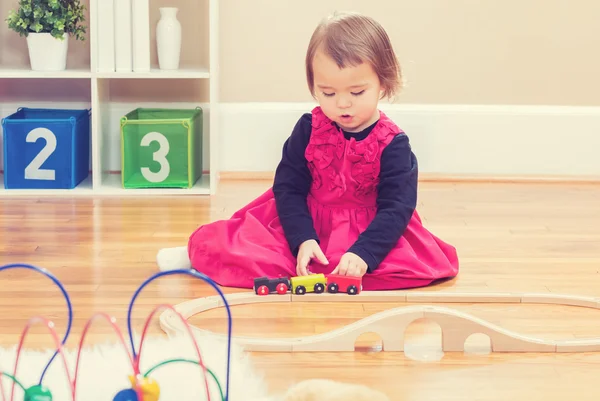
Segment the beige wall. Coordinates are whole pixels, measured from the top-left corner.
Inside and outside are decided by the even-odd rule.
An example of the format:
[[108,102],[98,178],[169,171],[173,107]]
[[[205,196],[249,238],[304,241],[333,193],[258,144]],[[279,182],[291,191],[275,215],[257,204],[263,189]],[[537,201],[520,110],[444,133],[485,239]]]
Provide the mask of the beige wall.
[[[304,55],[310,35],[320,19],[335,10],[354,10],[369,14],[379,20],[388,31],[402,64],[407,84],[398,102],[429,104],[491,104],[600,105],[600,24],[600,0],[549,0],[230,0],[220,0],[221,72],[221,102],[300,102],[313,100],[307,92],[304,74]],[[158,16],[157,6],[178,5],[183,10],[179,15],[184,27],[184,47],[181,62],[207,62],[207,0],[151,0],[153,37]],[[24,40],[8,30],[4,21],[10,9],[15,7],[19,0],[0,0],[0,65],[28,65],[28,57]],[[82,43],[73,40],[69,50],[69,67],[89,66],[89,40]],[[192,91],[166,90],[183,101],[194,99],[206,100],[206,89],[204,84],[199,94],[187,95]],[[120,100],[134,90],[128,82],[119,82],[113,94]],[[37,82],[24,80],[19,82],[17,88],[36,87]],[[0,82],[0,102],[7,94],[6,82]],[[156,64],[156,50],[152,45],[152,60]],[[204,40],[188,40],[199,35]],[[174,82],[164,82],[166,89]]]
[[404,69],[407,85],[399,101],[413,103],[600,105],[600,0],[418,0],[221,0],[221,100],[225,102],[298,102],[311,100],[305,85],[303,61],[305,51],[311,32],[321,17],[336,9],[360,11],[376,18],[384,25],[392,39]]

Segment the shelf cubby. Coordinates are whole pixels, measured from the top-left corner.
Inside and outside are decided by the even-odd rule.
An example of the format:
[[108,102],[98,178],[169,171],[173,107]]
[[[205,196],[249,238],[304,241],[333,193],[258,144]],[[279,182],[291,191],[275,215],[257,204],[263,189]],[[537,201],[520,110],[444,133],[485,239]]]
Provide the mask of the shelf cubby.
[[[0,197],[31,195],[37,196],[54,195],[73,196],[86,195],[142,196],[191,194],[200,195],[215,194],[218,181],[218,125],[218,0],[150,0],[150,7],[150,72],[127,72],[97,71],[98,47],[96,9],[99,0],[81,0],[87,7],[86,19],[87,31],[85,42],[70,38],[67,66],[65,71],[49,72],[31,71],[26,40],[8,28],[4,21],[10,11],[18,6],[18,0],[10,0],[0,3],[0,118],[7,117],[21,107],[54,108],[91,108],[90,137],[90,176],[74,189],[4,189],[3,176],[0,176]],[[201,107],[203,111],[203,138],[202,149],[203,175],[192,188],[123,188],[121,181],[121,159],[120,118],[130,111],[140,107],[167,108],[190,108]],[[160,7],[179,7],[178,18],[182,25],[182,46],[180,68],[176,70],[163,70],[159,68],[156,47],[156,28]],[[0,135],[0,162],[2,158],[2,135]]]

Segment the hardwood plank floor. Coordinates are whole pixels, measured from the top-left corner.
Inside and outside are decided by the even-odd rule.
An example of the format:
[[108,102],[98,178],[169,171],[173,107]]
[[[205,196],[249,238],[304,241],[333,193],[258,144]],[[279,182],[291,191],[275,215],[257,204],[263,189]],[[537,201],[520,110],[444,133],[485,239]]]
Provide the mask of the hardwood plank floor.
[[[115,316],[125,331],[127,306],[133,293],[145,278],[157,271],[153,258],[160,247],[185,245],[189,233],[200,224],[226,217],[267,188],[268,182],[228,182],[222,184],[220,194],[212,198],[196,197],[120,199],[103,198],[75,199],[0,199],[0,263],[30,263],[50,270],[66,285],[76,309],[72,338],[68,345],[73,347],[87,318],[101,310]],[[600,296],[600,186],[581,184],[549,184],[421,183],[418,209],[427,227],[442,238],[456,245],[461,257],[461,272],[456,279],[422,291],[530,291]],[[409,326],[406,354],[376,352],[379,339],[371,335],[359,339],[357,353],[253,353],[258,368],[264,371],[274,391],[283,390],[293,382],[307,378],[322,377],[364,383],[388,392],[393,400],[497,400],[516,399],[562,401],[568,397],[581,401],[599,398],[600,389],[593,385],[600,369],[600,354],[486,354],[486,339],[476,338],[468,342],[469,353],[441,353],[439,326],[424,320]],[[297,303],[233,306],[235,335],[294,336],[325,332],[392,306],[388,304]],[[558,339],[600,336],[599,312],[581,308],[545,305],[483,304],[446,304],[515,331],[550,339]],[[67,315],[64,301],[50,281],[30,271],[12,270],[0,273],[0,346],[13,346],[30,316],[43,314],[55,321],[59,334],[63,334]],[[154,306],[162,302],[177,303],[195,297],[215,294],[203,283],[186,277],[170,276],[150,284],[136,301],[134,326],[140,331],[144,319]],[[213,310],[192,318],[192,322],[220,333],[225,330],[223,310]],[[49,337],[37,326],[25,345],[32,347],[51,347]],[[107,325],[97,324],[89,342],[112,338]],[[152,333],[161,333],[156,322]]]

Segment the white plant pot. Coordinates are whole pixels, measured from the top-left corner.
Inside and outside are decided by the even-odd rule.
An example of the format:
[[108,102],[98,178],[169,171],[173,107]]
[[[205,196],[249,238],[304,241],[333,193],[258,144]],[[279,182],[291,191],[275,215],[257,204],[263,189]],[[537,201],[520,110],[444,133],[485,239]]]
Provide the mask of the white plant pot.
[[49,33],[29,33],[27,37],[27,42],[29,53],[31,69],[35,71],[61,71],[66,69],[66,65],[68,49],[68,41],[69,35],[65,34],[63,40],[55,38]]
[[179,68],[182,37],[182,28],[180,23],[177,18],[178,8],[172,7],[163,7],[159,9],[161,17],[157,25],[156,37],[159,66],[161,70],[176,70]]

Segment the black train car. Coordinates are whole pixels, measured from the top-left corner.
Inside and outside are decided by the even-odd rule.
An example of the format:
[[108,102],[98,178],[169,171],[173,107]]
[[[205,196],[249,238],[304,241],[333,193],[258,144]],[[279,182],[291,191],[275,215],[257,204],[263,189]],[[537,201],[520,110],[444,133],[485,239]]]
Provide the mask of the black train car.
[[291,287],[291,283],[288,277],[271,278],[265,277],[260,277],[255,279],[254,280],[254,290],[257,295],[267,295],[271,293],[276,292],[279,294],[285,294],[289,291]]

